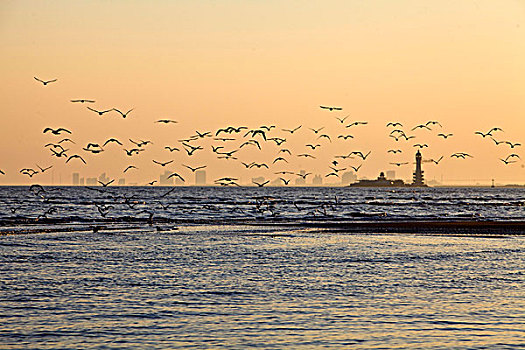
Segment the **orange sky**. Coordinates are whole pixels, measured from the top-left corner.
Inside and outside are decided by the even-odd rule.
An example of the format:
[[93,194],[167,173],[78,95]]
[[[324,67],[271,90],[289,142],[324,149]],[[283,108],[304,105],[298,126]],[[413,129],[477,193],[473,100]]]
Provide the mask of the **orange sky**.
[[[414,165],[395,167],[390,162],[413,162],[414,143],[428,143],[424,158],[445,158],[439,165],[425,164],[426,178],[459,184],[480,182],[485,184],[493,178],[502,183],[525,183],[524,161],[506,165],[498,159],[516,153],[525,158],[525,2],[521,1],[232,1],[158,1],[3,1],[0,5],[0,55],[2,122],[0,145],[0,169],[7,173],[0,177],[0,184],[51,183],[51,173],[37,174],[31,180],[18,172],[21,168],[53,165],[54,182],[71,183],[71,172],[78,171],[88,178],[106,171],[110,178],[121,178],[123,169],[132,163],[140,168],[126,180],[142,184],[157,178],[165,170],[176,171],[193,182],[193,175],[180,164],[208,165],[208,183],[221,176],[241,176],[246,183],[253,177],[277,178],[273,171],[303,169],[324,176],[334,156],[355,151],[373,151],[365,163],[357,159],[341,161],[340,167],[363,164],[357,176],[375,178],[381,170],[396,170],[398,177],[410,180]],[[175,152],[171,154],[162,148],[199,131],[213,131],[228,125],[245,125],[254,129],[263,124],[277,126],[269,135],[287,137],[284,146],[293,152],[288,164],[267,169],[245,170],[240,161],[272,162],[280,148],[266,143],[260,153],[246,147],[237,153],[239,161],[219,160],[210,148],[219,142],[199,141],[206,149],[190,157]],[[72,129],[71,154],[82,154],[89,164],[53,158],[43,145],[61,138],[41,132],[46,126]],[[90,142],[103,143],[108,137],[116,137],[130,146],[128,139],[150,139],[155,143],[139,156],[130,158],[114,144],[98,155],[90,155],[80,149]],[[101,117],[68,100],[76,98],[95,99],[94,109],[135,109],[125,120],[113,112]],[[473,134],[476,130],[487,131],[496,126],[504,129],[493,138],[524,143],[524,147],[497,146],[490,140]],[[400,121],[415,139],[402,143],[389,138],[388,121]],[[431,120],[441,121],[442,129],[410,131],[413,126]],[[369,125],[346,128],[334,118],[348,116],[348,121],[367,120]],[[320,141],[310,129],[323,126],[334,142]],[[459,160],[449,158],[453,152],[469,152],[473,159]],[[319,105],[342,106],[343,112],[321,111]],[[175,159],[173,164],[162,169],[151,161]],[[180,121],[175,125],[154,124],[161,117]],[[45,87],[32,76],[59,80]],[[304,125],[293,137],[280,129]],[[318,158],[313,161],[295,157],[307,151]],[[322,143],[319,149],[309,152],[306,143]],[[356,137],[344,142],[336,136],[349,133]],[[401,148],[404,152],[395,156],[386,152],[391,148]],[[446,141],[436,136],[440,132],[455,134]]]

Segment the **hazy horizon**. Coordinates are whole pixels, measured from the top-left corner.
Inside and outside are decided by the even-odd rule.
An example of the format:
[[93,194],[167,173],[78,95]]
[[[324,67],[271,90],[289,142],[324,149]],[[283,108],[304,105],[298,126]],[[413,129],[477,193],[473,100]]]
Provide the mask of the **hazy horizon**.
[[[275,172],[304,170],[321,176],[324,181],[341,181],[334,176],[327,178],[332,166],[338,169],[361,166],[356,177],[374,179],[382,171],[395,170],[396,178],[411,181],[416,143],[429,145],[422,149],[426,182],[435,180],[445,185],[479,185],[525,183],[525,165],[521,146],[498,145],[490,138],[474,134],[499,127],[491,136],[498,142],[523,143],[525,104],[525,3],[518,1],[428,1],[365,1],[308,2],[202,1],[111,2],[99,1],[6,1],[1,3],[0,39],[5,52],[0,59],[3,82],[0,88],[3,108],[0,156],[0,185],[10,185],[71,183],[71,174],[77,172],[86,178],[106,173],[109,179],[126,178],[126,183],[147,184],[166,170],[178,173],[186,179],[185,186],[194,184],[194,173],[185,167],[207,165],[207,185],[222,177],[250,178],[263,177],[271,181],[279,177]],[[232,125],[249,127],[238,134],[221,133],[218,137],[235,137],[235,141],[218,141],[206,137],[192,142],[205,148],[188,157],[180,141],[202,131],[215,135],[218,129]],[[276,125],[267,136],[287,138],[281,146],[253,135],[262,147],[239,146],[250,139],[243,134],[264,125]],[[76,142],[67,145],[68,155],[79,154],[88,162],[52,157],[47,143],[55,143],[67,136]],[[109,144],[98,155],[81,150],[89,143],[103,143],[113,136],[125,145]],[[395,141],[389,134],[394,128],[385,126],[391,122],[403,122],[403,130],[415,139]],[[128,157],[121,148],[135,147],[128,139],[154,141],[139,154]],[[45,173],[29,177],[19,173],[22,168],[36,168],[54,166]],[[237,150],[234,159],[218,159],[211,147],[223,146],[222,152]],[[367,160],[335,158],[356,151],[371,152]],[[101,110],[116,108],[122,111],[133,109],[125,119],[113,110],[101,116],[85,107]],[[42,132],[46,127],[71,129],[72,134],[53,135]],[[270,168],[246,168],[241,162],[266,163]],[[474,156],[459,160],[450,156],[461,151]],[[429,121],[440,121],[425,128],[411,129]],[[367,121],[366,125],[344,127],[354,121]],[[72,103],[76,99],[93,99],[95,103]],[[342,111],[329,111],[319,106],[338,106]],[[176,124],[155,123],[161,119],[174,119]],[[174,162],[162,168],[151,161]],[[44,85],[33,78],[58,81]],[[164,146],[178,147],[180,151],[168,152]],[[271,164],[280,155],[288,160]],[[138,167],[124,174],[123,170],[130,165]],[[290,149],[291,155],[279,153],[282,148]],[[305,153],[313,155],[315,159],[296,156]],[[348,134],[354,137],[344,140],[337,136]],[[454,134],[446,139],[437,133]],[[297,176],[288,176],[291,186]],[[306,144],[322,145],[313,150]],[[284,130],[299,127],[293,134]],[[431,162],[444,156],[438,165]],[[318,139],[322,133],[332,138]],[[335,118],[347,118],[343,124]],[[388,153],[392,148],[402,153]]]

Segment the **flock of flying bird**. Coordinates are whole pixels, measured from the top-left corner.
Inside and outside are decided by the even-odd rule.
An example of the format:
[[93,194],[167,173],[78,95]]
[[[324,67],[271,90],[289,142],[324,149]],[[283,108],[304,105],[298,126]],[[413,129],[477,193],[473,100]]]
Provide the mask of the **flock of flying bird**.
[[[348,121],[349,115],[343,117],[335,116],[341,132],[337,137],[324,132],[325,127],[309,128],[298,125],[292,128],[278,128],[274,125],[262,125],[257,128],[249,128],[245,126],[228,126],[212,131],[195,131],[195,134],[179,139],[177,145],[165,145],[164,150],[169,153],[176,152],[184,153],[189,159],[208,148],[219,159],[236,161],[246,169],[272,169],[277,176],[273,184],[289,185],[293,178],[305,180],[312,172],[300,172],[284,169],[274,169],[275,166],[288,164],[291,157],[310,159],[317,159],[316,150],[323,147],[325,143],[342,142],[354,139],[355,134],[348,133],[360,126],[365,126],[369,123],[365,121]],[[63,158],[65,163],[76,162],[87,164],[85,154],[98,155],[113,145],[121,148],[123,156],[129,157],[131,163],[135,157],[144,153],[153,142],[149,140],[135,140],[130,138],[126,141],[115,138],[109,138],[103,142],[89,142],[77,152],[69,151],[77,143],[69,137],[74,133],[65,127],[54,128],[46,127],[42,133],[54,136],[44,147],[49,150],[51,157]],[[324,177],[339,178],[343,172],[352,170],[357,173],[370,155],[371,151],[354,150],[344,154],[336,155],[331,159],[321,159],[327,162],[327,172]],[[401,122],[390,122],[385,125],[389,131],[388,136],[396,142],[409,142],[417,137],[409,133],[419,130],[431,131],[437,127],[440,132],[444,128],[438,121],[431,120],[404,131]],[[248,148],[261,151],[270,143],[279,149],[268,162],[260,162],[239,160],[241,150]],[[101,117],[109,113],[116,113],[125,119],[135,110],[132,108],[124,112],[117,108],[97,109],[92,107],[96,101],[91,99],[71,99],[71,103],[87,104],[86,109]],[[474,133],[484,139],[491,140],[497,146],[506,146],[512,150],[522,145],[520,143],[497,139],[497,133],[504,132],[501,128],[495,127],[486,132],[478,131]],[[304,149],[298,153],[287,147],[288,142],[295,134],[305,130],[310,133],[312,141],[304,145]],[[19,173],[30,178],[51,169],[53,165],[42,167],[37,164],[36,168],[22,168]],[[215,185],[228,186],[240,186],[238,177],[226,176],[213,181]],[[171,167],[175,159],[163,160],[151,159],[151,164],[162,168]],[[499,160],[507,165],[517,162],[520,156],[514,152]],[[180,184],[185,182],[184,174],[179,171],[171,171],[167,179],[176,178]],[[201,169],[205,169],[207,165],[189,165],[182,163],[181,167],[193,173]],[[457,152],[450,155],[451,158],[465,159],[473,157],[470,153]],[[321,109],[329,112],[342,111],[341,107],[320,105]],[[171,119],[158,119],[154,123],[167,125],[179,123]],[[58,79],[46,80],[33,77],[44,86],[55,83]],[[251,184],[261,187],[269,184],[271,180],[261,181],[254,179]],[[455,136],[451,133],[439,132],[437,136],[445,140]],[[130,163],[122,172],[138,171],[139,167]],[[386,151],[393,156],[404,152],[398,148],[391,148]],[[398,167],[410,164],[406,161],[393,161],[389,164]],[[428,144],[419,142],[411,145],[416,149],[428,148]],[[425,162],[431,162],[437,165],[443,160],[444,156],[434,159],[425,159]],[[105,188],[114,183],[115,179],[106,182],[98,181]],[[201,141],[210,140],[212,144],[208,147]],[[342,164],[348,159],[353,160],[354,164]],[[147,185],[154,185],[158,180],[151,180]],[[0,169],[0,174],[6,175],[4,171]],[[58,141],[55,136],[61,137]]]

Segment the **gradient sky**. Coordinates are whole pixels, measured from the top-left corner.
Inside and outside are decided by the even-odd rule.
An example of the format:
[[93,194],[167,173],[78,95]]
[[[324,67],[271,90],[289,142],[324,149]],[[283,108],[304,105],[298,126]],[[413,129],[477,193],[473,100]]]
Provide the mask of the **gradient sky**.
[[[127,177],[128,182],[146,183],[167,169],[192,179],[193,175],[179,164],[208,165],[208,181],[224,176],[240,176],[246,181],[259,175],[274,179],[273,170],[302,169],[325,175],[333,156],[356,150],[372,152],[357,176],[375,178],[381,170],[396,170],[398,177],[410,180],[414,165],[395,167],[388,162],[413,162],[416,141],[431,146],[423,151],[425,159],[445,157],[439,165],[425,164],[426,177],[451,183],[486,182],[493,178],[502,183],[525,183],[524,161],[506,165],[498,159],[517,152],[525,161],[525,1],[385,1],[231,1],[89,1],[1,1],[0,6],[0,70],[3,82],[0,87],[1,113],[0,167],[7,175],[0,177],[0,184],[51,183],[51,173],[40,174],[30,179],[18,173],[21,168],[53,165],[54,182],[70,183],[74,170],[89,178],[106,171],[110,178],[120,178],[126,165],[135,164],[141,169]],[[228,125],[244,125],[255,128],[263,124],[277,125],[273,135],[290,139],[286,146],[296,153],[306,152],[305,143],[323,143],[316,160],[293,159],[287,167],[279,166],[270,171],[247,171],[237,161],[217,160],[206,140],[206,150],[190,158],[180,153],[168,153],[162,148],[199,131],[212,131]],[[153,140],[154,144],[141,156],[130,159],[115,145],[95,157],[79,150],[89,142],[103,143],[109,137]],[[72,129],[72,152],[84,155],[89,165],[53,158],[43,145],[61,138],[41,132],[46,126]],[[68,102],[76,98],[95,99],[94,109],[135,109],[126,120],[113,113],[100,118],[83,105]],[[279,148],[269,145],[260,152],[244,149],[238,153],[239,160],[272,162]],[[413,142],[397,143],[387,136],[391,129],[385,126],[388,121],[402,121],[408,134],[418,136]],[[496,139],[524,143],[524,147],[509,148],[473,134],[476,130],[487,131],[496,125],[505,131],[494,135]],[[309,129],[323,126],[332,139],[345,132],[356,136],[349,141],[320,142]],[[411,127],[429,120],[439,120],[444,127],[410,132]],[[348,121],[363,120],[370,124],[346,129],[334,118],[348,115]],[[172,167],[159,168],[151,160],[176,159]],[[473,159],[459,160],[449,158],[453,152],[469,152]],[[304,125],[292,138],[279,129]],[[321,111],[319,105],[342,106],[343,112]],[[174,126],[153,123],[163,117],[180,121]],[[45,87],[32,77],[59,80]],[[403,148],[402,155],[387,154],[389,148]],[[341,167],[360,164],[359,159],[341,162]],[[439,132],[455,134],[445,141],[435,135]]]

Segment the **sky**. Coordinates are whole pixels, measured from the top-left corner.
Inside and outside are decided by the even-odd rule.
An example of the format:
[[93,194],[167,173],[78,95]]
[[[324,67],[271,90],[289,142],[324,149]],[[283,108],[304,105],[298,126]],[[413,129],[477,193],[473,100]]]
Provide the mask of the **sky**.
[[[246,0],[202,1],[90,1],[1,1],[0,6],[0,73],[4,84],[0,85],[1,112],[0,147],[0,184],[69,184],[74,171],[85,177],[96,177],[105,171],[109,179],[125,177],[128,183],[144,184],[157,178],[166,170],[179,173],[192,185],[193,173],[182,165],[207,165],[208,183],[223,176],[240,177],[245,184],[255,177],[276,178],[275,171],[303,169],[322,176],[326,183],[340,181],[335,176],[325,177],[336,159],[338,169],[363,164],[357,174],[358,178],[376,178],[380,171],[395,170],[398,178],[411,181],[416,143],[429,145],[422,149],[426,179],[451,184],[488,184],[492,178],[499,183],[525,183],[525,162],[513,156],[509,160],[517,162],[505,165],[501,160],[514,153],[525,160],[525,1],[385,1],[260,1]],[[238,160],[217,159],[210,146],[224,145],[224,151],[234,150],[247,139],[236,133],[237,142],[223,143],[207,138],[191,142],[204,148],[189,158],[178,141],[200,132],[212,131],[230,125],[257,128],[263,125],[276,125],[267,135],[288,139],[281,147],[263,140],[262,151],[247,145],[235,154]],[[46,127],[71,129],[68,155],[81,154],[87,165],[77,159],[55,158],[46,145],[64,138],[42,132]],[[113,111],[101,117],[86,108],[87,104],[71,103],[70,99],[95,99],[91,108],[133,110],[125,120]],[[393,141],[387,122],[400,121],[406,134],[417,137],[408,141]],[[113,136],[125,145],[110,144],[98,155],[81,150],[90,142],[102,143]],[[122,149],[132,147],[129,139],[153,141],[138,156],[128,157]],[[493,132],[493,139],[524,143],[514,148],[474,134],[478,131],[486,132],[495,126],[504,130]],[[53,166],[48,172],[29,177],[18,172],[24,168],[35,168]],[[354,151],[371,152],[367,160],[334,158]],[[290,148],[289,163],[272,163],[281,148]],[[240,162],[266,162],[271,167],[246,169]],[[430,129],[410,129],[431,120],[440,121]],[[474,156],[463,160],[449,157],[458,151]],[[321,110],[320,105],[343,107],[342,111]],[[59,80],[44,86],[33,78]],[[154,123],[160,119],[176,119],[176,124]],[[367,121],[367,125],[344,127],[354,121]],[[152,161],[175,161],[164,168]],[[181,152],[167,152],[166,145],[179,147]],[[313,154],[315,159],[296,157],[302,153]],[[355,138],[345,140],[336,137],[350,133]],[[129,164],[140,168],[123,174]],[[293,129],[302,125],[293,135],[281,129]],[[312,151],[305,144],[322,144]],[[436,134],[453,133],[447,140]],[[388,153],[388,149],[401,149],[403,153]],[[325,127],[318,135],[309,130]],[[332,142],[318,136],[325,132]],[[443,157],[438,165],[428,162]],[[348,116],[344,124],[336,120]]]

